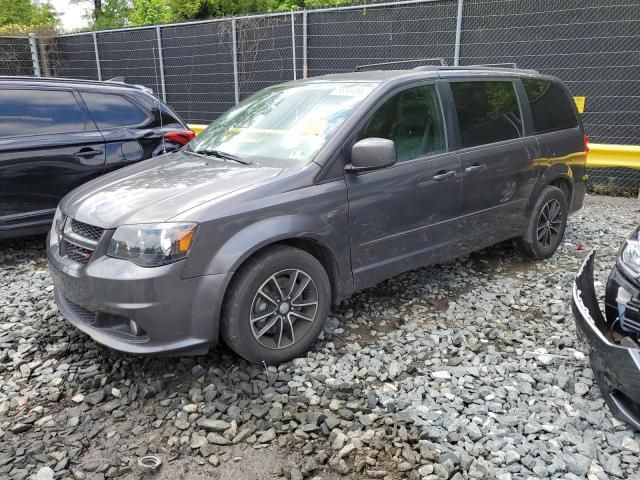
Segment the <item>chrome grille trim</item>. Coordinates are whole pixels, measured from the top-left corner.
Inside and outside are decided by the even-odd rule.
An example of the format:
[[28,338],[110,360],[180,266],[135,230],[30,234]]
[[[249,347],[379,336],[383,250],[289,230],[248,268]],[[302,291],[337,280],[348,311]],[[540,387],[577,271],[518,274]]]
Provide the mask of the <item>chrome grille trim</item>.
[[78,221],[74,219],[71,219],[71,231],[81,237],[90,239],[98,242],[104,233],[104,229]]

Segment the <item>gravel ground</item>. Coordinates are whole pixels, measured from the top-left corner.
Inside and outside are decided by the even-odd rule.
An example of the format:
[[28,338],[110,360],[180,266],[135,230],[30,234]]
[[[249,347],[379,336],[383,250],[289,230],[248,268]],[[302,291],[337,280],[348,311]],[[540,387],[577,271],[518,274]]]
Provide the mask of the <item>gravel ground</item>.
[[354,296],[333,309],[326,330],[309,355],[277,368],[248,365],[223,347],[206,356],[185,358],[154,358],[129,356],[109,351],[65,323],[53,303],[42,238],[0,243],[0,479],[139,478],[138,457],[156,453],[164,463],[151,478],[288,479],[344,479],[586,478],[638,478],[640,437],[612,418],[599,393],[582,346],[576,342],[569,300],[573,276],[589,249],[599,249],[597,273],[600,292],[620,241],[640,216],[636,200],[589,195],[584,209],[570,219],[565,242],[551,260],[532,263],[521,260],[508,245],[500,245],[447,264],[409,272]]

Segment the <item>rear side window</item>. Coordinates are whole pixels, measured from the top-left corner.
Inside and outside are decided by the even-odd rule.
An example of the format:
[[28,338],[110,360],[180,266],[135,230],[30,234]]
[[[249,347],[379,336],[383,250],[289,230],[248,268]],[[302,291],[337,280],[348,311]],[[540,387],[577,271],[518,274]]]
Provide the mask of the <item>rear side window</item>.
[[1,89],[0,94],[0,137],[58,133],[67,133],[85,130],[84,114],[72,92],[66,91],[22,89]]
[[124,127],[138,125],[144,122],[148,117],[144,111],[132,102],[123,96],[115,94],[103,94],[82,92],[82,96],[96,124],[100,129],[118,127]]
[[572,103],[573,101],[562,86],[556,83],[544,80],[534,79],[523,79],[522,81],[527,95],[534,122],[534,131],[538,134],[577,127],[578,123]]
[[465,148],[522,137],[522,122],[516,94],[513,83],[508,81],[476,81],[474,82],[452,82],[451,85],[459,122],[462,147]]
[[439,99],[434,85],[426,85],[405,90],[396,94],[387,100],[372,116],[358,135],[358,139],[373,137],[389,139],[395,142],[397,161],[402,162],[433,154],[444,152],[446,148],[446,140],[442,115]]

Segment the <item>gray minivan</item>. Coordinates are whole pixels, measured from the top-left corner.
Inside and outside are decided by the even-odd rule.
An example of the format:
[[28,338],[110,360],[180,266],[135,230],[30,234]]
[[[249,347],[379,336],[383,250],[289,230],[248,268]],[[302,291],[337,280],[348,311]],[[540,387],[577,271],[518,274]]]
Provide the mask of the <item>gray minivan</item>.
[[551,256],[562,240],[568,215],[582,206],[585,192],[586,138],[570,94],[558,79],[523,70],[482,67],[424,67],[413,70],[375,71],[330,75],[297,81],[264,89],[229,110],[178,152],[145,161],[91,181],[67,195],[60,203],[48,241],[48,256],[59,310],[71,323],[104,345],[129,353],[203,353],[221,337],[238,354],[250,361],[276,364],[303,354],[319,335],[333,302],[402,272],[449,259],[513,238],[527,257],[541,259]]

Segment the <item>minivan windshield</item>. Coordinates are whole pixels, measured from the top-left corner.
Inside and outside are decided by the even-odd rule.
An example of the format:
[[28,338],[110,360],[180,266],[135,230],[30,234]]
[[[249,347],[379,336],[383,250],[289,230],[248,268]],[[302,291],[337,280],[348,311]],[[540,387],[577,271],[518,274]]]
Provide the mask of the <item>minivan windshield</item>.
[[308,163],[327,141],[332,134],[375,87],[377,83],[345,82],[320,82],[278,86],[265,89],[248,98],[217,119],[192,141],[188,145],[187,150],[226,159],[236,159],[243,162],[272,166],[290,167]]

